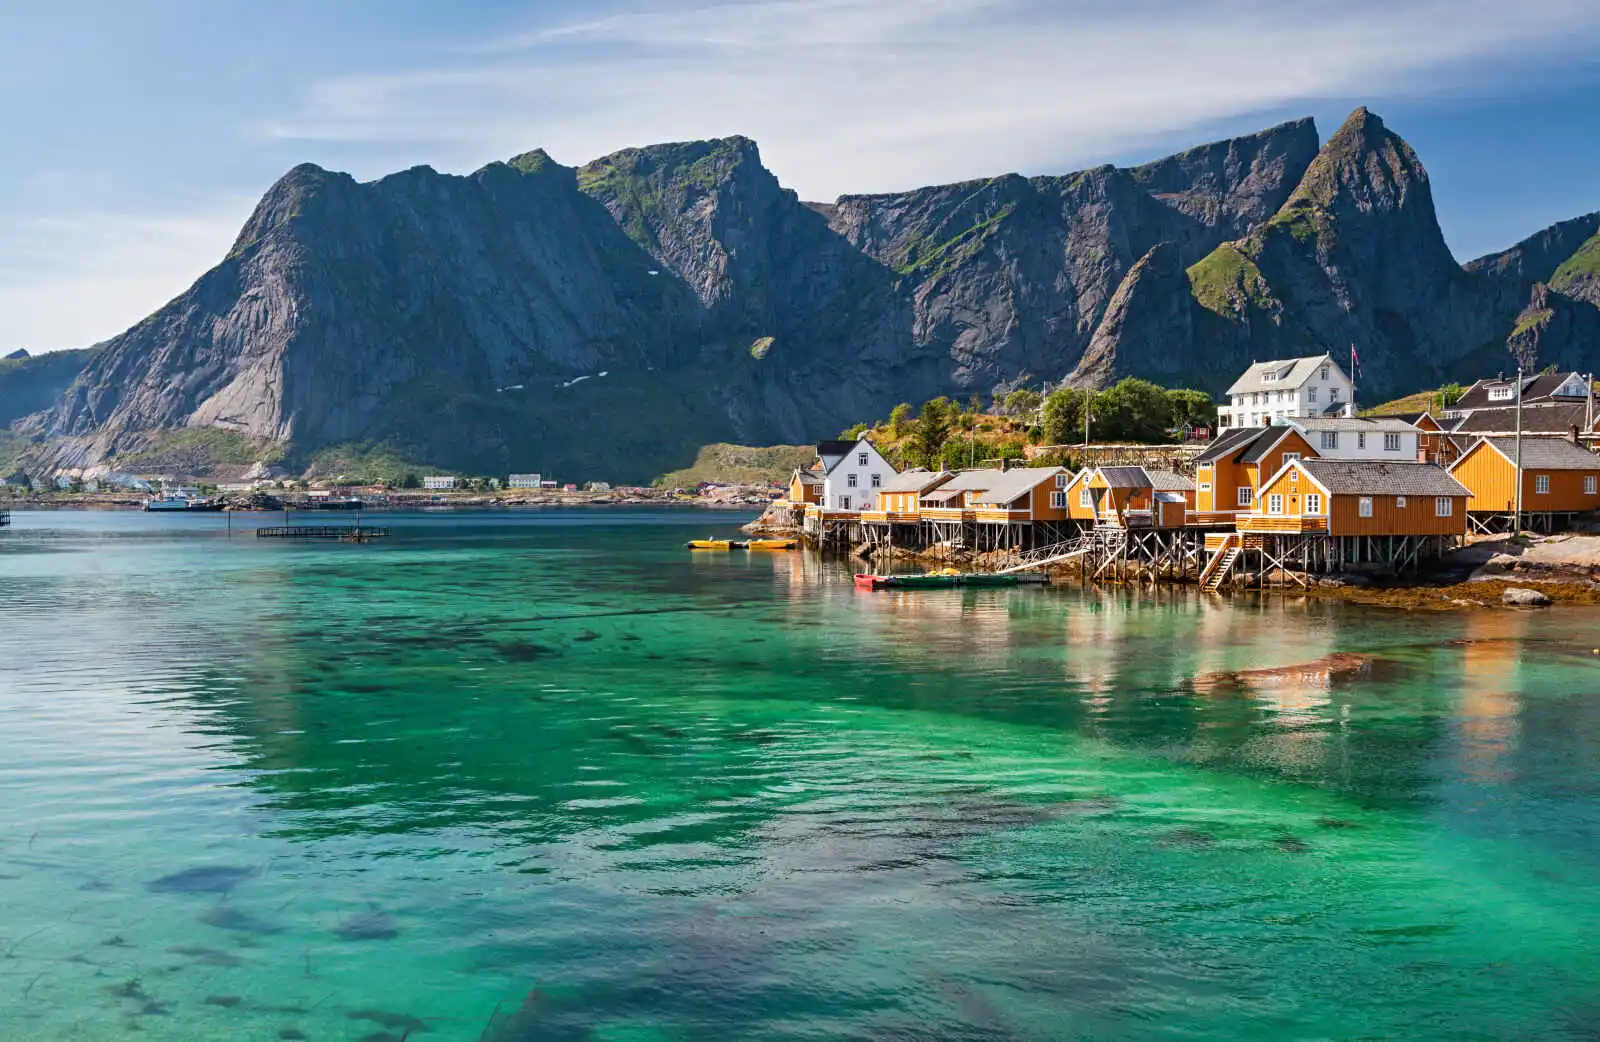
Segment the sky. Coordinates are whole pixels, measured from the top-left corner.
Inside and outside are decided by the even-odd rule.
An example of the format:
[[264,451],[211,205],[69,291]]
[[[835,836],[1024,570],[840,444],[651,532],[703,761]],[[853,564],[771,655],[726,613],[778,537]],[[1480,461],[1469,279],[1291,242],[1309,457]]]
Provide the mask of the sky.
[[1600,208],[1600,5],[1592,0],[1307,0],[1273,3],[1238,0],[744,0],[273,0],[5,0],[0,6],[0,352],[87,346],[136,324],[220,260],[259,196],[287,169],[306,160],[367,179],[420,164],[459,174],[539,146],[572,166],[626,146],[743,134],[759,142],[766,166],[808,200],[1004,174],[1064,173],[1106,162],[1133,163],[1304,115],[1315,116],[1324,140],[1356,105],[1366,104],[1414,146],[1429,171],[1447,241],[1461,260],[1503,248],[1553,222]]

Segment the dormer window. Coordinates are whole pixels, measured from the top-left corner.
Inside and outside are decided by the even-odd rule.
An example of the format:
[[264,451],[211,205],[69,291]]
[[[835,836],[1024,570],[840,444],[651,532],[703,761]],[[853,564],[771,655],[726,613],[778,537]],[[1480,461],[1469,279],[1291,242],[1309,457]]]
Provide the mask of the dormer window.
[[1491,387],[1488,391],[1488,398],[1491,400],[1509,400],[1513,398],[1513,388],[1510,386],[1501,386],[1499,387]]

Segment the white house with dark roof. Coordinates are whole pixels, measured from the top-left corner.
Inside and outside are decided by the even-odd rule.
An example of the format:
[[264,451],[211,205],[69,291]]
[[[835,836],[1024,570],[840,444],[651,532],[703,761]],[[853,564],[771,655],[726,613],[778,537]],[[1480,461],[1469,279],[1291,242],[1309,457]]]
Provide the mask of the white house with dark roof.
[[854,512],[876,510],[880,491],[898,472],[881,454],[869,439],[861,438],[854,442],[822,442],[817,449],[825,468],[823,475],[823,508],[828,511]]
[[1219,427],[1223,429],[1262,426],[1297,418],[1353,415],[1354,386],[1352,380],[1328,354],[1255,363],[1228,389],[1225,402],[1219,407]]

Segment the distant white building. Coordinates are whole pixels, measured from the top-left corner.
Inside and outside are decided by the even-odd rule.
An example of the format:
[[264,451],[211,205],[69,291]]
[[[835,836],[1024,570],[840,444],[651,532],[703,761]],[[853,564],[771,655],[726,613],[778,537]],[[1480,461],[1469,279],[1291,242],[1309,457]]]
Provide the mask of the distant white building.
[[885,483],[898,473],[867,438],[854,441],[829,441],[818,444],[818,453],[824,468],[824,509],[842,511],[871,511],[877,509],[878,496]]
[[453,476],[424,476],[423,481],[423,487],[428,490],[440,491],[445,490],[453,490],[457,483],[457,478]]
[[1408,421],[1393,417],[1364,418],[1348,417],[1316,417],[1287,420],[1286,425],[1296,428],[1322,459],[1401,462],[1418,462],[1420,429]]
[[1260,427],[1292,419],[1331,416],[1354,416],[1354,384],[1329,354],[1319,356],[1255,363],[1228,389],[1226,402],[1218,409],[1220,428]]
[[527,473],[523,474],[509,474],[507,487],[513,489],[538,489],[541,485],[542,475],[538,473]]

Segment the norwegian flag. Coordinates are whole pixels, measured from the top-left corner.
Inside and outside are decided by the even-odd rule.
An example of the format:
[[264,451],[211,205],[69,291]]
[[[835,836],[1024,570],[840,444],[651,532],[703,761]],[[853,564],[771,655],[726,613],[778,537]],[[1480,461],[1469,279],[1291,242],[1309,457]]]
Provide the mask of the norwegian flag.
[[1351,353],[1352,377],[1360,376],[1360,369],[1359,358],[1354,342],[1351,345]]

